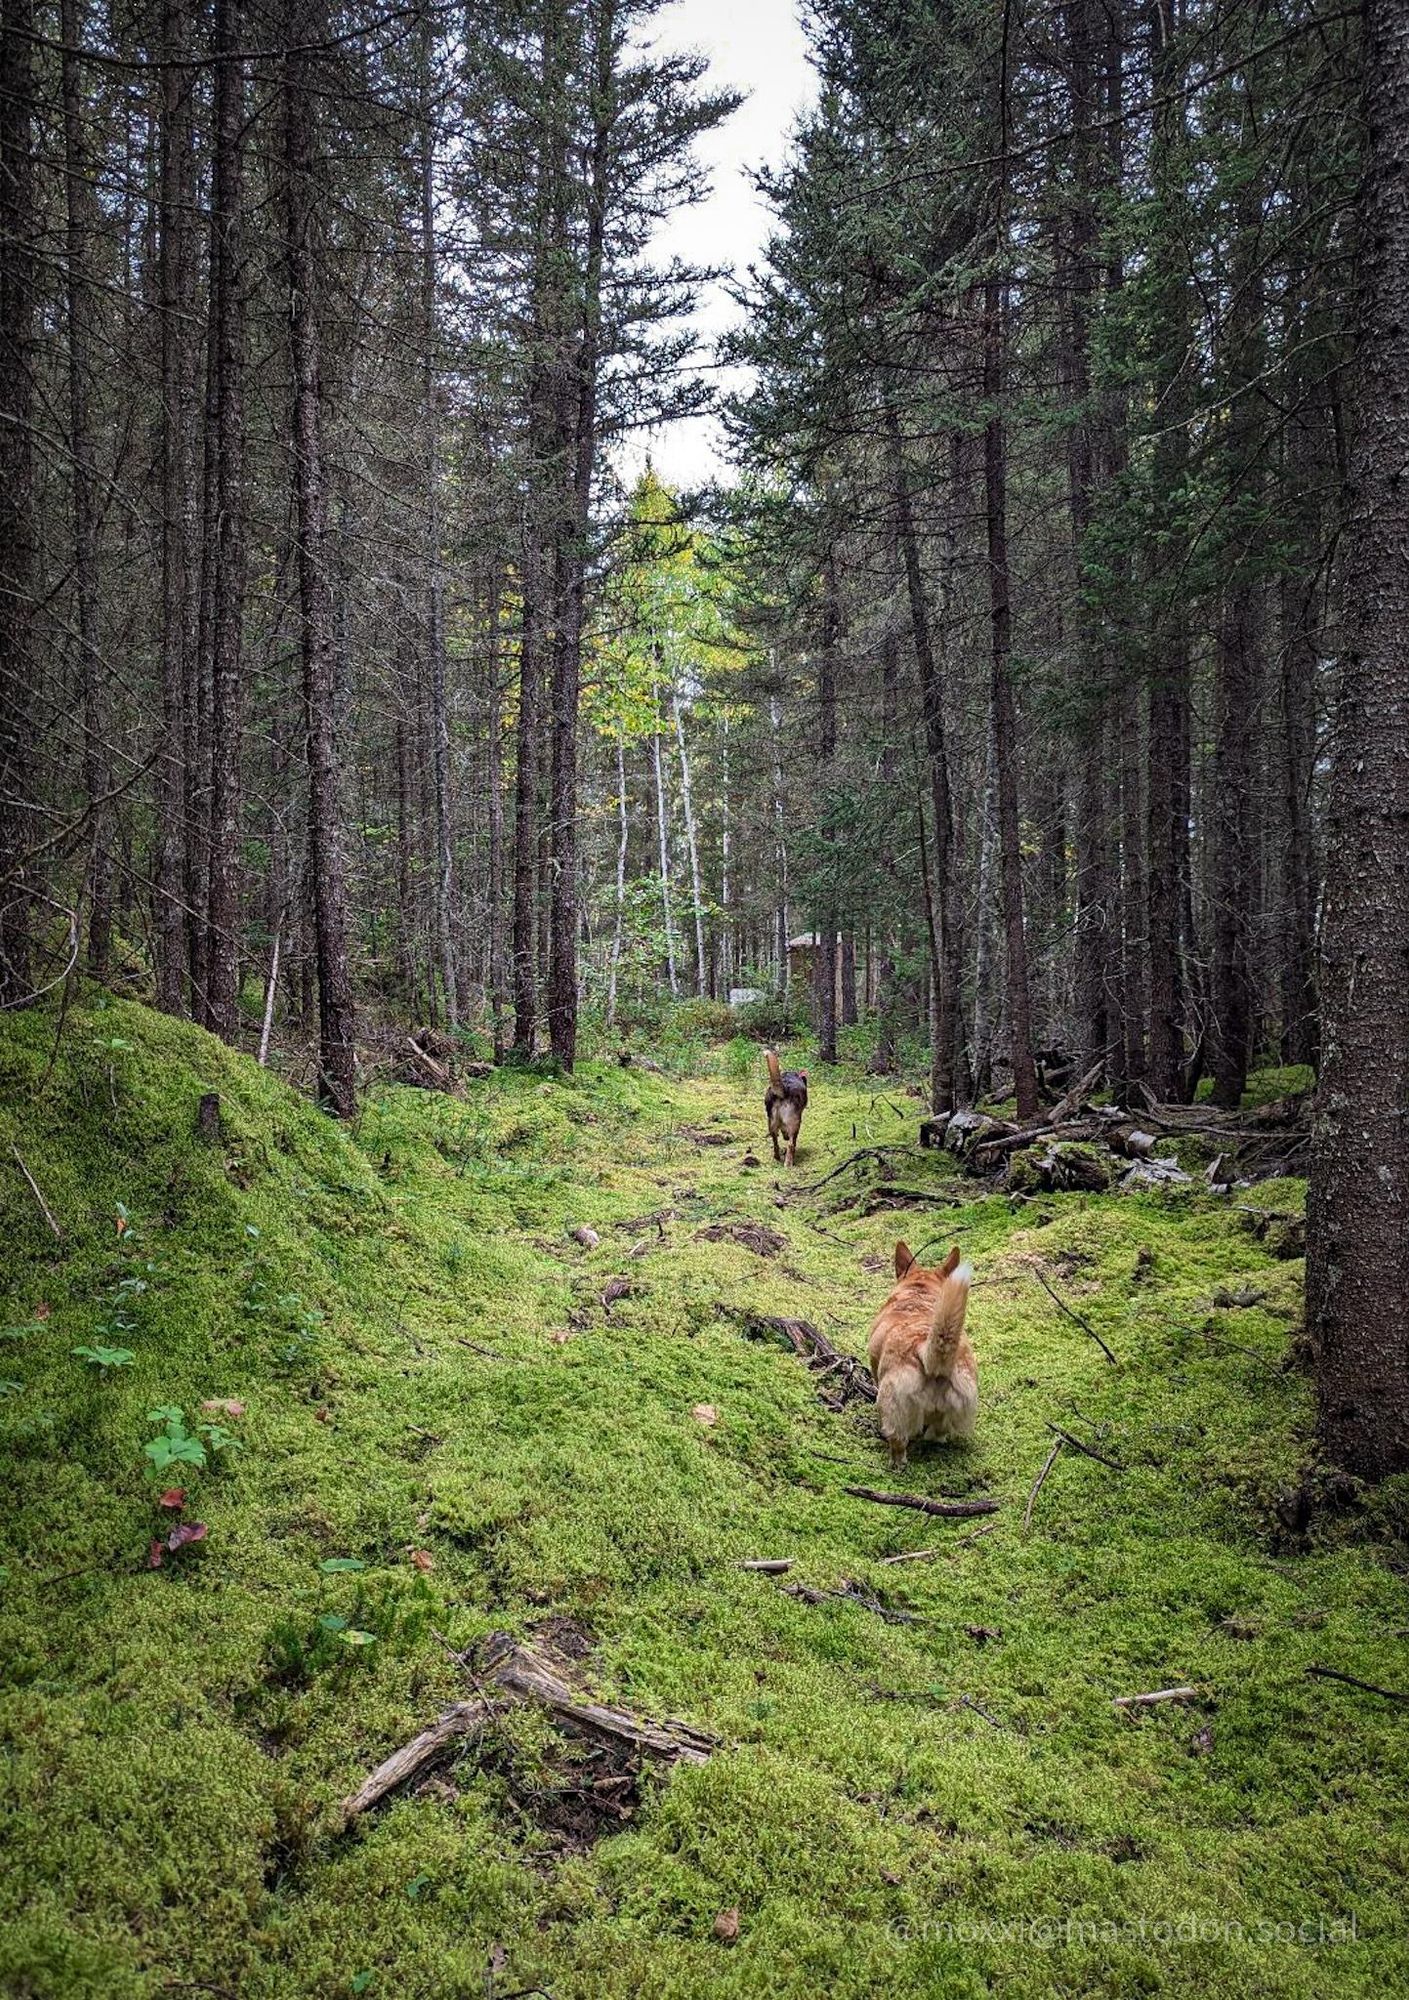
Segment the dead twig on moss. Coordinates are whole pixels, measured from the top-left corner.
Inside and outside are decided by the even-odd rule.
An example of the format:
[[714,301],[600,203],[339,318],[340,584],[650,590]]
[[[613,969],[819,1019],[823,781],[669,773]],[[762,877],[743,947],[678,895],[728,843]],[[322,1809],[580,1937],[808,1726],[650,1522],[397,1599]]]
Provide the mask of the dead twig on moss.
[[901,1149],[897,1146],[877,1146],[859,1149],[848,1156],[837,1166],[816,1182],[797,1185],[795,1192],[802,1194],[816,1193],[856,1163],[869,1158],[875,1159],[885,1168],[888,1154]]
[[1029,1493],[1024,1512],[1022,1525],[1025,1533],[1030,1528],[1032,1516],[1036,1501],[1065,1441],[1060,1434],[1055,1440],[1047,1457]]
[[1409,1693],[1385,1688],[1333,1668],[1314,1663],[1305,1668],[1308,1676],[1337,1682],[1350,1686],[1396,1703],[1409,1704]]
[[49,1207],[33,1175],[21,1155],[17,1146],[11,1143],[11,1151],[18,1166],[33,1195],[46,1222],[57,1239],[62,1237],[62,1230]]
[[1079,1453],[1113,1469],[1122,1472],[1129,1469],[1124,1463],[1103,1453],[1054,1423],[1047,1421],[1046,1428],[1053,1433],[1059,1441],[1069,1445]]
[[1099,1346],[1111,1365],[1117,1365],[1117,1358],[1104,1340],[1083,1316],[1058,1294],[1034,1265],[1031,1273],[1041,1287],[1064,1314],[1071,1319]]
[[1172,1703],[1183,1703],[1195,1701],[1201,1698],[1201,1690],[1191,1686],[1179,1686],[1154,1691],[1112,1698],[1117,1709],[1128,1709]]
[[883,1491],[860,1485],[845,1485],[842,1490],[847,1494],[879,1504],[909,1508],[931,1516],[946,1518],[967,1518],[996,1512],[1000,1505],[999,1500],[988,1498],[958,1499],[931,1499],[924,1496]]

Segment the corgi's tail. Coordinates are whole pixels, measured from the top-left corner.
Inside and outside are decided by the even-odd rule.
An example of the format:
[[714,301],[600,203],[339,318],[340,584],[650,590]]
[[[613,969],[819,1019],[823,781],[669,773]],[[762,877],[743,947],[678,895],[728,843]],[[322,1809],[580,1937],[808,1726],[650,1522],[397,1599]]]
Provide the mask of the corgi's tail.
[[782,1078],[779,1060],[776,1052],[770,1049],[766,1053],[766,1061],[771,1085],[775,1091],[782,1095]]
[[964,1327],[973,1266],[966,1262],[958,1265],[947,1277],[939,1296],[931,1329],[923,1353],[923,1368],[931,1376],[943,1375],[951,1370],[958,1344]]

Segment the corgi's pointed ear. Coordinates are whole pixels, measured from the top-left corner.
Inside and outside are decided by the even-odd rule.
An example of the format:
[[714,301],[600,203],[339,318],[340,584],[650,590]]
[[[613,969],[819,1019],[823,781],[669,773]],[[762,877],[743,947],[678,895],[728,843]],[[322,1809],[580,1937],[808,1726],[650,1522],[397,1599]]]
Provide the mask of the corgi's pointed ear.
[[895,1271],[897,1279],[903,1279],[914,1263],[914,1256],[903,1240],[896,1243],[895,1250]]
[[956,1244],[951,1250],[944,1262],[940,1267],[940,1275],[947,1277],[953,1274],[960,1261],[960,1250]]

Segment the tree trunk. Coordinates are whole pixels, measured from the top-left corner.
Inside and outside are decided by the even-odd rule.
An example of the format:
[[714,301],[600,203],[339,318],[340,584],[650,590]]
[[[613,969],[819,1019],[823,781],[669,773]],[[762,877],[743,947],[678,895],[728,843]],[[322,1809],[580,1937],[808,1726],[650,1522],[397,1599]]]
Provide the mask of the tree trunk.
[[211,301],[212,431],[206,442],[213,461],[213,536],[204,553],[211,577],[208,868],[204,961],[204,1025],[230,1041],[237,1025],[239,924],[240,767],[243,713],[242,656],[246,555],[244,468],[245,276],[245,218],[246,62],[236,57],[245,30],[241,0],[215,0],[214,146],[211,221]]
[[429,13],[421,21],[420,80],[420,172],[421,182],[420,309],[423,379],[426,592],[425,629],[430,675],[436,850],[435,891],[436,932],[447,1025],[452,1032],[459,1026],[458,989],[453,917],[454,898],[449,715],[447,688],[445,589],[441,543],[436,221],[435,206],[435,117],[433,101],[434,35]]
[[1006,515],[1006,470],[1003,416],[1001,407],[1003,326],[1002,285],[995,276],[985,284],[983,392],[988,414],[985,429],[985,485],[991,633],[991,707],[998,795],[1000,871],[1006,952],[1007,1002],[1016,1106],[1019,1119],[1034,1117],[1039,1103],[1033,1053],[1023,896],[1016,711],[1009,666],[1011,624]]
[[703,998],[707,987],[703,894],[696,821],[694,812],[690,764],[678,687],[673,686],[671,699],[681,774],[681,797],[691,877],[696,955],[696,993]]
[[500,677],[500,580],[496,574],[486,608],[489,625],[487,676],[487,707],[488,872],[489,978],[494,1060],[501,1063],[505,1053],[505,1013],[506,1009],[503,894],[504,878],[503,725]]
[[579,924],[578,853],[578,719],[593,475],[596,460],[601,301],[612,143],[616,124],[617,7],[614,0],[603,0],[593,13],[595,87],[592,93],[592,136],[586,172],[586,220],[575,365],[565,388],[568,429],[565,469],[570,481],[569,508],[558,576],[558,609],[552,708],[550,938],[547,1003],[552,1051],[570,1071],[576,1056],[578,1004],[577,944]]
[[194,168],[189,0],[167,0],[163,13],[160,134],[159,301],[161,388],[161,684],[163,741],[157,772],[156,920],[158,1004],[171,1015],[183,1013],[187,962],[186,879],[186,749],[189,705],[193,703],[196,674],[194,443],[191,418],[199,370],[190,329],[195,320]]
[[1321,964],[1324,1052],[1314,1125],[1308,1221],[1308,1325],[1318,1345],[1319,1436],[1332,1460],[1370,1480],[1409,1470],[1409,1286],[1403,1281],[1409,1242],[1409,914],[1409,524],[1401,493],[1409,448],[1409,183],[1404,136],[1409,127],[1409,14],[1392,0],[1366,0],[1365,33],[1367,155],[1360,235],[1364,258],[1357,407],[1344,578],[1345,645],[1336,713]]
[[[679,987],[672,906],[670,857],[664,768],[661,735],[658,727],[653,733],[653,758],[658,824],[658,849],[668,973],[672,997],[678,997]],[[654,690],[654,700],[659,707],[659,688]]]
[[5,417],[0,424],[0,1005],[15,1006],[31,992],[30,914],[33,880],[26,850],[38,841],[32,795],[36,656],[34,625],[39,550],[34,516],[35,240],[33,149],[34,110],[33,15],[31,0],[0,0],[0,245],[0,392]]
[[887,393],[884,409],[892,462],[895,525],[905,576],[912,640],[920,692],[934,829],[934,869],[935,941],[933,1027],[931,1054],[931,1104],[936,1113],[955,1108],[955,1050],[959,955],[953,875],[954,831],[942,680],[938,668],[921,565],[902,434],[892,398]]
[[[786,995],[790,984],[788,858],[786,832],[786,808],[781,741],[780,707],[776,696],[771,696],[769,704],[775,859],[775,900],[774,924],[777,965],[777,987],[780,994]],[[776,655],[770,652],[770,663],[776,677]]]
[[618,720],[616,732],[616,748],[618,839],[615,886],[615,911],[605,1018],[608,1029],[615,1025],[619,971],[622,952],[626,901],[626,878],[629,838],[629,822],[626,792],[625,726]]
[[106,976],[111,947],[113,878],[111,811],[103,801],[110,788],[110,762],[103,694],[104,664],[99,629],[98,520],[98,463],[92,408],[97,352],[91,260],[99,220],[84,132],[84,105],[79,53],[85,37],[77,0],[60,0],[61,92],[63,109],[69,442],[72,470],[72,586],[82,695],[83,779],[90,814],[88,885],[88,970],[99,981]]
[[355,1020],[348,960],[345,864],[335,735],[335,660],[332,593],[327,561],[327,495],[321,407],[320,271],[318,266],[314,62],[304,48],[317,42],[322,24],[317,9],[289,0],[285,24],[289,49],[284,62],[284,183],[293,399],[294,492],[297,514],[303,675],[309,778],[308,854],[312,877],[319,999],[319,1094],[336,1116],[347,1118],[355,1113]]

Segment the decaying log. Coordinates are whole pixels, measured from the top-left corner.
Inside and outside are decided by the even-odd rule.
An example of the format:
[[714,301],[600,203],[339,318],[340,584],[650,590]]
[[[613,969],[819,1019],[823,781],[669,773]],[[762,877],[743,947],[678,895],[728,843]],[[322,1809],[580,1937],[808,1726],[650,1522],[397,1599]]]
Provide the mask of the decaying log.
[[564,1667],[526,1642],[496,1633],[485,1644],[480,1654],[490,1678],[507,1692],[541,1702],[565,1728],[586,1736],[630,1744],[672,1762],[705,1763],[717,1739],[674,1719],[654,1724],[619,1709],[584,1699],[582,1691],[567,1678]]
[[[704,1763],[717,1743],[714,1737],[678,1721],[649,1722],[628,1712],[591,1700],[569,1675],[568,1665],[526,1642],[501,1633],[491,1635],[480,1651],[485,1678],[506,1695],[536,1701],[548,1709],[562,1727],[587,1738],[625,1744],[670,1762]],[[482,1694],[452,1706],[434,1724],[385,1759],[341,1805],[341,1823],[345,1827],[427,1769],[458,1739],[478,1733],[497,1711],[499,1705],[489,1694]]]
[[958,1499],[932,1499],[924,1496],[891,1492],[858,1485],[845,1485],[842,1490],[849,1495],[879,1504],[909,1508],[928,1515],[949,1518],[965,1518],[997,1512],[1000,1505],[999,1500],[988,1498]]

